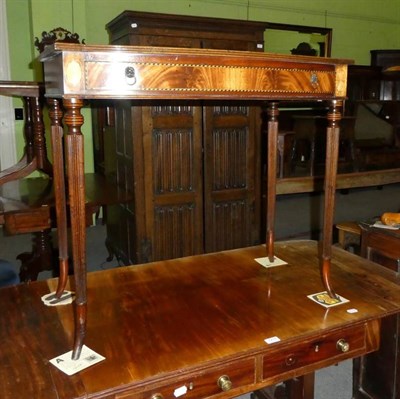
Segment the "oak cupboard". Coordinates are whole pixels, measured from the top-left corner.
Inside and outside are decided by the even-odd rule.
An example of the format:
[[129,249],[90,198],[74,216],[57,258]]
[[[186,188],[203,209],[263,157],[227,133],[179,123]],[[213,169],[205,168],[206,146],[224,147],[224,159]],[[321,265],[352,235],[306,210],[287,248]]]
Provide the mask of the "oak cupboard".
[[[128,100],[101,104],[94,109],[95,153],[96,169],[118,184],[131,198],[130,202],[109,207],[107,211],[107,246],[110,253],[126,264],[140,263],[253,245],[260,242],[260,211],[261,151],[260,146],[261,108],[237,101],[217,101],[205,103],[201,101],[152,102],[138,103]],[[263,51],[263,37],[266,27],[265,23],[126,11],[107,24],[111,44],[206,48],[251,51]]]

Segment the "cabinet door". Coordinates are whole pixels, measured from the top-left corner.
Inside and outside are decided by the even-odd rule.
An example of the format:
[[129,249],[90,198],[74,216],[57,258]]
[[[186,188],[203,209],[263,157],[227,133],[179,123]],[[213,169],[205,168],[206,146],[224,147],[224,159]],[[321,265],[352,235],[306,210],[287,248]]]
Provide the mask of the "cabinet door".
[[146,221],[146,230],[151,246],[151,261],[182,257],[203,252],[203,202],[202,193],[203,189],[202,178],[202,134],[201,107],[192,103],[158,103],[151,106],[142,107],[143,123],[144,184],[146,203],[145,215]]
[[[124,203],[109,205],[107,209],[107,246],[110,253],[116,255],[119,260],[125,264],[131,264],[141,262],[146,256],[147,243],[143,235],[144,216],[141,207],[143,207],[143,196],[142,181],[136,177],[144,175],[140,154],[141,139],[133,134],[132,121],[135,117],[130,101],[117,101],[115,105],[115,125],[111,128],[105,130],[104,134],[105,169],[107,178],[116,183],[127,199]],[[141,114],[135,116],[141,127]]]
[[260,129],[260,108],[247,106],[239,103],[218,103],[204,108],[204,168],[205,174],[204,189],[205,252],[217,251],[248,246],[259,242],[259,223],[260,189],[259,185],[260,157],[259,133]]

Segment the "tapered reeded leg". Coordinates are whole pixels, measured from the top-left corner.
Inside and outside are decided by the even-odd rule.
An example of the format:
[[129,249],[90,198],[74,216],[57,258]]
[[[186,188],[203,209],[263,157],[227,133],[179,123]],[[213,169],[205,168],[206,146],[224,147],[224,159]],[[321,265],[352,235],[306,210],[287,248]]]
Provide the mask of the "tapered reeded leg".
[[325,177],[324,192],[325,196],[323,229],[321,263],[321,275],[324,286],[330,297],[335,298],[336,295],[331,285],[330,276],[332,245],[333,223],[334,217],[336,184],[339,142],[339,137],[340,129],[339,124],[341,116],[342,101],[333,100],[330,107],[327,117],[328,121],[326,147],[326,162]]
[[86,293],[86,252],[85,197],[84,160],[84,147],[83,136],[81,132],[81,127],[83,123],[83,117],[81,114],[81,109],[83,105],[83,100],[73,98],[71,99],[64,99],[63,103],[66,113],[64,119],[68,132],[66,137],[68,177],[69,199],[72,239],[72,248],[76,297],[75,306],[75,338],[72,357],[74,359],[78,359],[80,355],[86,332],[86,308],[87,304]]
[[66,192],[63,147],[62,143],[63,137],[63,130],[61,121],[63,115],[58,99],[48,99],[49,110],[49,114],[51,122],[51,137],[53,153],[53,157],[54,191],[56,207],[56,214],[58,237],[59,259],[59,278],[56,292],[56,296],[60,297],[65,288],[68,275],[68,247],[67,224],[66,201]]
[[267,164],[267,203],[266,240],[269,262],[274,262],[274,244],[275,236],[274,232],[275,224],[276,190],[277,159],[278,120],[279,111],[277,102],[271,102],[268,108],[268,141]]

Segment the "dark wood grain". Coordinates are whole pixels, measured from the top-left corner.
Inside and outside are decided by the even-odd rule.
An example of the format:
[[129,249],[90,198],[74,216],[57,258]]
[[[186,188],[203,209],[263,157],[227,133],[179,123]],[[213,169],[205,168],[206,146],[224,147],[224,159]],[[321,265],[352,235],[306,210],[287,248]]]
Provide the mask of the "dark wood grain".
[[[108,209],[107,228],[107,242],[110,253],[116,256],[119,262],[128,265],[254,245],[260,243],[260,162],[261,156],[260,145],[261,105],[244,102],[218,101],[207,103],[187,100],[154,102],[112,101],[116,123],[107,124],[108,111],[98,108],[93,137],[101,144],[103,137],[107,142],[104,153],[105,174],[113,176],[120,186],[132,193],[133,201],[128,205],[117,205]],[[106,26],[109,33],[110,44],[123,45],[215,49],[263,52],[265,23],[258,22],[125,11]]]
[[[328,310],[305,297],[322,290],[319,269],[318,243],[309,241],[276,242],[276,255],[289,264],[265,270],[253,258],[266,256],[265,247],[261,246],[121,268],[88,274],[88,307],[87,346],[104,356],[106,360],[69,378],[47,361],[71,349],[73,338],[73,306],[45,307],[39,297],[56,288],[57,279],[0,290],[0,343],[0,395],[2,399],[60,398],[69,399],[87,396],[94,398],[150,398],[155,392],[162,392],[165,399],[173,398],[173,390],[180,386],[194,384],[185,397],[192,398],[210,397],[228,398],[321,368],[377,349],[379,342],[379,319],[398,311],[400,307],[400,289],[394,273],[338,248],[333,248],[332,277],[338,293],[351,301]],[[233,388],[224,394],[215,382],[224,373],[231,377]],[[336,349],[336,340],[346,338],[350,344],[350,350],[344,354]],[[267,346],[263,339],[278,336],[281,341]],[[346,311],[354,307],[359,311],[351,315]],[[288,360],[289,355],[296,358],[294,362]]]

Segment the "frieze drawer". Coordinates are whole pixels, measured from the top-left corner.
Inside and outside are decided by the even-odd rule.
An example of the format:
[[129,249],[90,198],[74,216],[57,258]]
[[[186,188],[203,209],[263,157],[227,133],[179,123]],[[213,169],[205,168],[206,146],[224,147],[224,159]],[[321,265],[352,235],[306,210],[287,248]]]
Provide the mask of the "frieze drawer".
[[147,388],[137,389],[116,395],[114,399],[174,399],[181,396],[187,399],[198,399],[203,397],[207,397],[221,393],[221,392],[233,390],[240,387],[255,383],[255,359],[247,359],[232,363],[224,367],[215,368],[210,371],[201,372],[182,378],[174,378],[173,382],[165,383],[159,386],[155,384],[153,388]]
[[[55,57],[45,67],[46,76],[51,80],[47,82],[49,95],[58,96],[62,94],[93,98],[97,96],[104,98],[108,97],[151,98],[206,98],[211,96],[230,98],[234,95],[250,99],[273,97],[282,99],[294,95],[298,98],[328,98],[345,95],[347,66],[327,65],[313,61],[293,59],[291,66],[283,65],[282,61],[259,53],[252,53],[251,64],[244,64],[240,52],[207,51],[203,54],[185,54],[174,48],[175,53],[168,54],[161,48],[151,54],[149,49],[137,48],[135,53],[133,46],[130,51],[117,51],[106,53],[99,51],[65,52],[62,59]],[[63,71],[62,84],[56,79],[61,67]]]
[[270,355],[263,357],[263,379],[267,379],[271,377],[283,374],[293,370],[302,368],[320,362],[332,360],[334,362],[340,361],[351,357],[355,357],[357,352],[364,352],[366,347],[366,330],[364,325],[338,331],[327,335],[323,335],[313,340],[306,340],[303,344],[295,345],[295,347],[282,350]]

